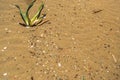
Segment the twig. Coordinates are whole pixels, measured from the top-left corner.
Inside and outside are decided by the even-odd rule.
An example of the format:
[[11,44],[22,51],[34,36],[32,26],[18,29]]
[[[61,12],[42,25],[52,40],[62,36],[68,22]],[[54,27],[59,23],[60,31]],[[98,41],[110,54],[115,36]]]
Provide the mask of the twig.
[[113,59],[116,64],[117,60],[113,54],[112,55]]

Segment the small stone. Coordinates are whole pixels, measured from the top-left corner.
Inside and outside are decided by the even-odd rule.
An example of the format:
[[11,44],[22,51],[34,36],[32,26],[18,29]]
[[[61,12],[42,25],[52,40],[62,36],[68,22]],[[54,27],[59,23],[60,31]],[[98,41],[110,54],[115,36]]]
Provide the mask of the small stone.
[[72,40],[74,40],[76,39],[72,37]]
[[0,51],[4,52],[7,48],[8,47],[5,47]]
[[44,51],[43,49],[43,53],[46,53],[45,49]]
[[61,63],[58,63],[58,66],[61,67],[62,66]]
[[44,74],[47,74],[46,70],[45,72],[44,70]]
[[31,48],[35,47],[33,46],[33,45],[29,47]]
[[7,73],[4,73],[3,76],[7,76]]
[[18,57],[14,57],[14,60],[18,59],[16,58]]
[[44,34],[39,35],[42,37],[44,37]]
[[4,50],[8,48],[6,47],[3,48]]
[[40,40],[36,40],[36,42],[40,42]]

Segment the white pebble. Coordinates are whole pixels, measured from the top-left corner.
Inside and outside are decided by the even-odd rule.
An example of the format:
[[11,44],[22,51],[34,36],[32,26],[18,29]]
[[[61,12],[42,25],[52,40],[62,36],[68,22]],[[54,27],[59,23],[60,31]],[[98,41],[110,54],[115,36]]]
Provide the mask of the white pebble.
[[8,47],[5,47],[0,51],[4,52],[7,48]]
[[36,40],[36,42],[40,42],[40,40]]
[[33,46],[33,45],[29,47],[31,48],[35,47]]
[[44,51],[43,49],[43,53],[46,53],[45,49]]
[[58,63],[58,66],[61,67],[62,66],[61,63]]
[[76,39],[72,37],[72,40],[74,40]]
[[4,50],[8,48],[6,47],[3,48]]
[[45,35],[43,34],[39,35],[42,37]]
[[3,76],[7,76],[7,73],[4,73]]

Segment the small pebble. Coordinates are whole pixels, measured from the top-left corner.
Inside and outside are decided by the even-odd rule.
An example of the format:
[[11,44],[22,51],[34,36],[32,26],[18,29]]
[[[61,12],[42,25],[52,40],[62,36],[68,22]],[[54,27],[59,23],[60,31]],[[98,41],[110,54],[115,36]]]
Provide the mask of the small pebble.
[[33,45],[29,47],[31,48],[35,47],[33,46]]
[[7,76],[7,73],[4,73],[3,76]]
[[76,39],[72,37],[72,40],[74,40]]
[[40,40],[36,40],[36,42],[40,42]]
[[50,11],[50,9],[46,9],[49,11]]
[[42,37],[44,37],[44,34],[39,35]]
[[58,66],[61,67],[62,66],[61,63],[58,63]]
[[8,47],[5,47],[0,51],[4,52],[7,48]]
[[44,51],[43,49],[43,53],[46,53],[45,49]]
[[4,50],[8,48],[6,47],[3,48]]

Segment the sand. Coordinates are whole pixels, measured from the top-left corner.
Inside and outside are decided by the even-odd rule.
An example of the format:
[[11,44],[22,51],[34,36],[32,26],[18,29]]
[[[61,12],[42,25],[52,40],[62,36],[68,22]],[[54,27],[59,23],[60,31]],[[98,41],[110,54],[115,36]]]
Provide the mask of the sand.
[[[26,8],[30,2],[30,0],[0,0],[0,28],[1,26],[0,33],[0,80],[82,80],[83,76],[87,80],[120,80],[120,0],[47,0],[45,3],[45,7],[42,13],[46,13],[47,15],[44,21],[50,20],[42,25],[35,26],[37,27],[27,28],[18,24],[23,23],[18,10],[14,5],[17,4],[21,6],[22,10],[26,10]],[[37,1],[30,11],[31,16],[36,12],[42,0],[37,0]]]

